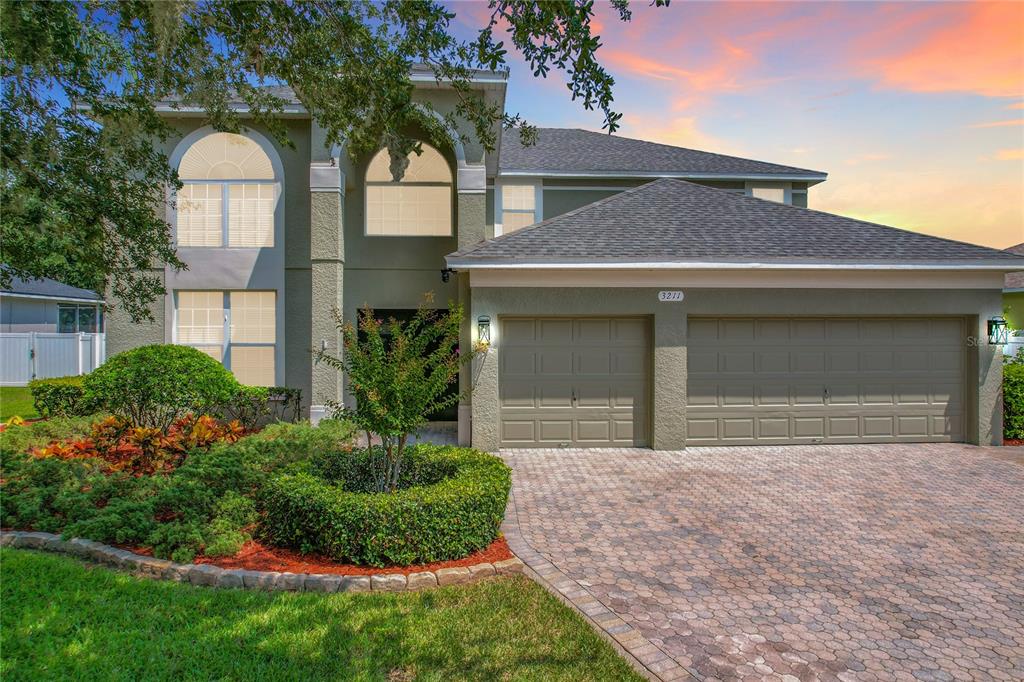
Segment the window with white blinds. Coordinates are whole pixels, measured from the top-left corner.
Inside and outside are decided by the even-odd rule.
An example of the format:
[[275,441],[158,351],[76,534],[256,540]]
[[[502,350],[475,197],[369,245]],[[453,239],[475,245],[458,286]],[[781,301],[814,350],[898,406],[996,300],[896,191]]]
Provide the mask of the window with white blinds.
[[447,160],[435,149],[423,143],[422,154],[409,154],[409,164],[400,182],[395,182],[390,169],[390,156],[387,149],[380,150],[369,163],[366,174],[366,234],[370,236],[450,236],[452,232],[452,176]]
[[176,296],[176,343],[193,346],[222,363],[232,371],[238,381],[244,385],[275,386],[276,322],[276,293],[272,291],[177,291]]
[[501,234],[507,234],[537,222],[536,215],[536,190],[533,184],[526,185],[502,184],[501,189]]
[[177,197],[177,242],[180,247],[274,247],[275,215],[279,189],[270,158],[258,143],[246,136],[227,133],[212,133],[198,140],[186,151],[179,165],[179,176],[184,184]]
[[775,187],[753,186],[751,189],[751,196],[757,198],[780,203],[785,203],[785,189],[780,187]]

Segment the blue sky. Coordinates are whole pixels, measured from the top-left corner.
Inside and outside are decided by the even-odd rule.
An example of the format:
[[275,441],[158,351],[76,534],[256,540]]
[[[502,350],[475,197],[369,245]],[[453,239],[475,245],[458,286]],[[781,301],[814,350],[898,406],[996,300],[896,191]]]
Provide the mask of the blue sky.
[[[811,207],[946,237],[1000,248],[1024,241],[1024,3],[711,2],[675,0],[668,8],[650,8],[646,2],[633,2],[633,21],[624,25],[607,4],[596,4],[596,25],[604,43],[599,56],[616,79],[616,108],[624,114],[622,135],[827,171],[830,179],[810,191]],[[540,125],[601,129],[601,117],[572,103],[559,76],[544,81],[537,80],[514,58],[506,107]],[[454,2],[459,30],[468,33],[485,23],[488,9],[484,3]]]

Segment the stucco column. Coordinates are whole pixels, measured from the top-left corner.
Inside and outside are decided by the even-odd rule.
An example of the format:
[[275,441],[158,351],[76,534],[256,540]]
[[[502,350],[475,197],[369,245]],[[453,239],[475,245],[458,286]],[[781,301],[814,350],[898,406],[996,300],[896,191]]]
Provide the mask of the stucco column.
[[[461,165],[458,171],[458,196],[457,205],[458,215],[457,230],[458,248],[461,249],[484,240],[486,219],[486,171],[484,165]],[[471,433],[472,397],[472,368],[466,364],[459,373],[459,390],[464,397],[458,408],[458,441],[460,445],[469,446],[472,441]],[[460,346],[465,349],[472,349],[474,340],[475,319],[472,315],[471,292],[469,281],[469,272],[459,273],[459,302],[463,305],[464,316],[461,332]]]
[[316,360],[316,353],[322,349],[339,358],[341,353],[341,334],[334,317],[335,309],[340,315],[343,308],[344,253],[343,221],[345,193],[345,177],[336,159],[324,162],[313,162],[310,167],[311,217],[310,227],[311,285],[311,337],[313,354],[310,405],[310,419],[315,423],[328,414],[330,402],[340,402],[342,398],[342,378],[338,371]]
[[687,315],[678,308],[678,304],[666,304],[665,310],[655,313],[653,323],[653,364],[652,373],[653,409],[651,447],[656,450],[679,450],[685,448],[686,430],[687,377]]
[[[1002,379],[1003,359],[1002,346],[988,343],[988,334],[987,325],[989,318],[1002,315],[1001,298],[992,297],[992,303],[975,318],[969,318],[969,324],[976,324],[974,334],[967,340],[971,353],[970,364],[976,372],[977,382],[977,407],[976,418],[968,421],[965,430],[966,439],[973,444],[984,445],[1002,445],[1003,428]],[[968,373],[965,383],[970,396],[971,390],[971,378]]]

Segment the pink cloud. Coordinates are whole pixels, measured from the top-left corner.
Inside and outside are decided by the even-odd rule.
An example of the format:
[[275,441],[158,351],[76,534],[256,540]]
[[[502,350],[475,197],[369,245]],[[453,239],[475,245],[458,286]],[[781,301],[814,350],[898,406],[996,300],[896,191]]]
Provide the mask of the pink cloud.
[[1000,127],[1019,126],[1024,125],[1024,119],[1017,119],[1013,120],[1007,120],[973,124],[968,127],[972,128],[991,128]]
[[[866,66],[875,71],[883,84],[889,87],[916,92],[966,92],[993,97],[1019,97],[1024,88],[1024,4],[1015,2],[983,2],[964,5],[929,5],[907,18],[913,25],[939,18],[941,24],[916,40],[910,40],[908,49],[866,59]],[[894,45],[909,44],[904,39]]]

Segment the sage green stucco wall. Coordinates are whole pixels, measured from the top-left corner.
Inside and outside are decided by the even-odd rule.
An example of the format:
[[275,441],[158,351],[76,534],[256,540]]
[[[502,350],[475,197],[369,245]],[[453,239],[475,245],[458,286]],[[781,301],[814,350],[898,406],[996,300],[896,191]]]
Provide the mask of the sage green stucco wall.
[[[549,219],[619,193],[624,188],[637,187],[655,179],[639,180],[623,179],[619,180],[567,179],[560,178],[556,179],[543,179],[543,219]],[[725,189],[744,190],[744,182],[714,181],[692,181],[698,184]],[[575,189],[579,187],[591,187],[595,189]],[[569,186],[573,189],[561,189]]]
[[[109,302],[105,311],[106,357],[140,346],[165,342],[165,298],[159,296],[149,307],[153,321],[133,323],[128,316],[118,305],[109,291],[105,299]],[[163,282],[164,276],[163,270],[152,272]]]
[[682,303],[658,303],[658,288],[570,288],[473,287],[472,319],[484,314],[492,318],[492,345],[486,356],[475,361],[472,412],[473,446],[491,451],[498,447],[498,361],[501,350],[501,315],[650,315],[653,321],[653,377],[652,444],[655,449],[676,449],[685,446],[687,317],[691,315],[716,316],[961,316],[967,319],[965,387],[968,410],[965,433],[970,442],[986,444],[1000,443],[1002,428],[1000,393],[1002,370],[998,347],[986,344],[985,320],[1001,311],[1001,291],[977,290],[725,289],[689,289]]

